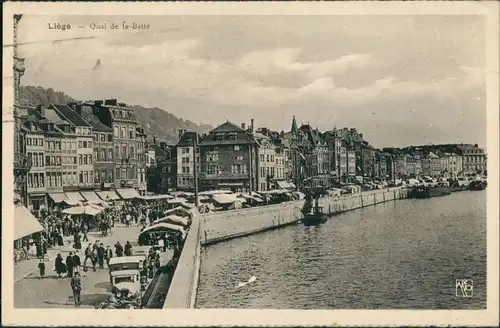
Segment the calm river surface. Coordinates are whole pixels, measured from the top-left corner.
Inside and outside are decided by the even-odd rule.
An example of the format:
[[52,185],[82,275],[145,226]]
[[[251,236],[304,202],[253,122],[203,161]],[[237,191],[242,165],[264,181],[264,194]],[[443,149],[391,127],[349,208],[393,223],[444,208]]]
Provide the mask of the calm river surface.
[[[452,193],[448,196],[423,200],[404,200],[382,204],[334,216],[324,225],[316,227],[292,226],[211,246],[203,251],[197,302],[197,308],[218,308],[373,309],[394,308],[411,309],[486,308],[486,191]],[[474,297],[463,298],[455,296],[455,280],[463,278],[474,279]],[[238,283],[246,281],[256,275],[256,281],[243,287],[237,288]]]

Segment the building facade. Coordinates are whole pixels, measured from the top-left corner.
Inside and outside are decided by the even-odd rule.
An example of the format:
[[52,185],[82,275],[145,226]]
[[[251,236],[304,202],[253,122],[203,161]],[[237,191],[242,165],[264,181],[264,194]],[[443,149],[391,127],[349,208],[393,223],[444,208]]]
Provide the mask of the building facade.
[[138,170],[142,168],[142,164],[139,163],[137,155],[137,144],[136,129],[138,124],[135,115],[134,110],[123,103],[118,103],[116,99],[110,99],[102,101],[101,100],[85,103],[91,107],[94,115],[98,118],[100,122],[113,130],[113,148],[114,146],[113,156],[115,171],[114,178],[114,186],[116,189],[125,188],[130,188],[139,189]]
[[137,164],[137,184],[138,190],[140,195],[146,195],[147,189],[147,163],[148,159],[146,154],[147,146],[147,134],[142,126],[138,126],[136,129],[137,149],[136,148]]
[[175,148],[177,163],[177,190],[194,191],[195,186],[194,181],[195,176],[194,172],[195,168],[195,155],[196,157],[196,165],[198,181],[199,183],[199,176],[201,172],[200,157],[200,149],[198,145],[200,144],[200,137],[198,133],[184,130],[179,130],[179,140]]
[[200,190],[228,189],[236,191],[247,192],[257,190],[258,186],[257,178],[259,170],[258,167],[259,158],[258,153],[258,144],[252,135],[253,129],[252,123],[251,133],[230,122],[226,122],[212,130],[200,143],[200,162],[201,166],[200,183]]

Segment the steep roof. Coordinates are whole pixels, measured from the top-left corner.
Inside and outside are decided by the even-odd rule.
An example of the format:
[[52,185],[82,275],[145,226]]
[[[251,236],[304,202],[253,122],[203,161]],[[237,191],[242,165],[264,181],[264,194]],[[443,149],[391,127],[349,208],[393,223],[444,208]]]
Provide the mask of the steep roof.
[[92,126],[77,113],[66,105],[52,105],[54,104],[50,105],[55,109],[66,119],[70,122],[77,126],[90,127]]
[[242,128],[235,124],[228,121],[222,124],[210,131],[210,133],[215,132],[215,133],[232,132],[246,132]]
[[92,113],[92,108],[90,107],[91,106],[83,105],[81,109],[81,117],[92,126],[93,130],[99,132],[113,132],[113,129],[105,125]]
[[302,125],[300,128],[301,131],[306,134],[310,142],[314,145],[322,144],[323,143],[323,139],[322,139],[320,134],[318,130],[313,129],[310,125]]
[[196,137],[197,144],[201,143],[200,142],[200,137],[198,133],[196,132],[190,131],[186,131],[181,135],[180,139],[177,144],[177,145],[182,146],[191,146],[193,145],[193,141]]

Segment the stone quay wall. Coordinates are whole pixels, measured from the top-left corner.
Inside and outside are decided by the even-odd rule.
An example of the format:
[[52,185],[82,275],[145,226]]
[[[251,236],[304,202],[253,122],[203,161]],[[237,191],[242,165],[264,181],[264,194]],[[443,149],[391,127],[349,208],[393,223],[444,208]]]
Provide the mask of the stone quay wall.
[[[301,209],[305,200],[299,200],[279,204],[204,214],[200,214],[197,210],[193,210],[193,223],[188,234],[163,307],[167,309],[178,308],[194,308],[195,304],[201,263],[201,247],[232,239],[243,237],[297,223],[302,218]],[[377,190],[344,196],[319,198],[324,213],[333,215],[381,203],[408,198],[408,190],[403,188],[390,188],[392,189]]]
[[201,255],[201,248],[200,231],[201,217],[197,209],[192,209],[193,219],[190,229],[188,233],[176,268],[163,306],[164,309],[194,308],[196,298],[196,294],[199,278]]
[[[303,200],[298,200],[289,202],[273,205],[202,214],[201,233],[201,242],[203,246],[209,245],[228,240],[242,237],[277,228],[296,223],[302,218],[301,209],[305,201]],[[399,188],[393,188],[389,189],[368,191],[356,194],[331,197],[320,198],[319,202],[322,207],[323,212],[328,214],[333,215],[360,208],[390,201],[407,198],[407,189]]]

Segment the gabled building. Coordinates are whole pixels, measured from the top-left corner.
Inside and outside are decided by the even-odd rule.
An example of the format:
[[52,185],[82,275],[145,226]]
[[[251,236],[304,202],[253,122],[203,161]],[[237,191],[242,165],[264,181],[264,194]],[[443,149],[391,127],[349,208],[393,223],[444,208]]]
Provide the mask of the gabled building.
[[103,190],[107,190],[114,186],[114,179],[115,167],[113,149],[113,129],[101,123],[97,117],[92,112],[92,107],[85,105],[79,105],[75,107],[78,114],[88,122],[92,126],[93,136],[93,144],[94,182],[94,188]]
[[115,167],[114,181],[114,185],[119,195],[127,199],[139,196],[139,180],[138,176],[141,168],[137,155],[137,134],[136,130],[138,123],[133,108],[129,107],[125,103],[120,103],[115,99],[108,99],[103,101],[99,100],[91,102],[87,102],[86,105],[90,106],[94,115],[97,117],[102,124],[113,129],[113,138],[114,154],[113,158]]
[[[73,194],[74,195],[73,200],[78,201],[82,200],[82,197],[78,194],[78,190],[90,190],[94,189],[94,176],[93,154],[94,150],[93,145],[93,137],[92,126],[78,114],[75,107],[70,107],[66,105],[56,105],[52,104],[49,109],[54,111],[63,122],[69,122],[69,124],[63,124],[69,128],[64,130],[66,136],[71,134],[72,141],[76,136],[76,152],[78,159],[77,169],[78,183],[78,188],[73,189],[76,193],[66,194],[70,199]],[[63,152],[67,152],[65,148]]]
[[166,144],[166,142],[160,142],[156,145],[156,138],[153,144],[149,145],[149,149],[153,151],[155,155],[154,164],[147,168],[147,177],[148,181],[147,186],[149,192],[160,194],[164,194],[172,190],[176,190],[177,164],[176,153],[173,147]]
[[258,190],[258,177],[259,167],[258,144],[252,135],[253,129],[253,122],[249,131],[228,121],[213,129],[200,143],[200,162],[201,166],[200,183],[200,190],[229,189],[236,191],[248,191]]
[[199,176],[201,172],[200,157],[200,150],[199,146],[200,142],[200,135],[196,132],[183,130],[179,130],[179,140],[175,148],[177,160],[177,190],[194,191],[195,185],[194,185],[195,155],[196,157],[196,168],[198,176],[198,183],[199,181]]

